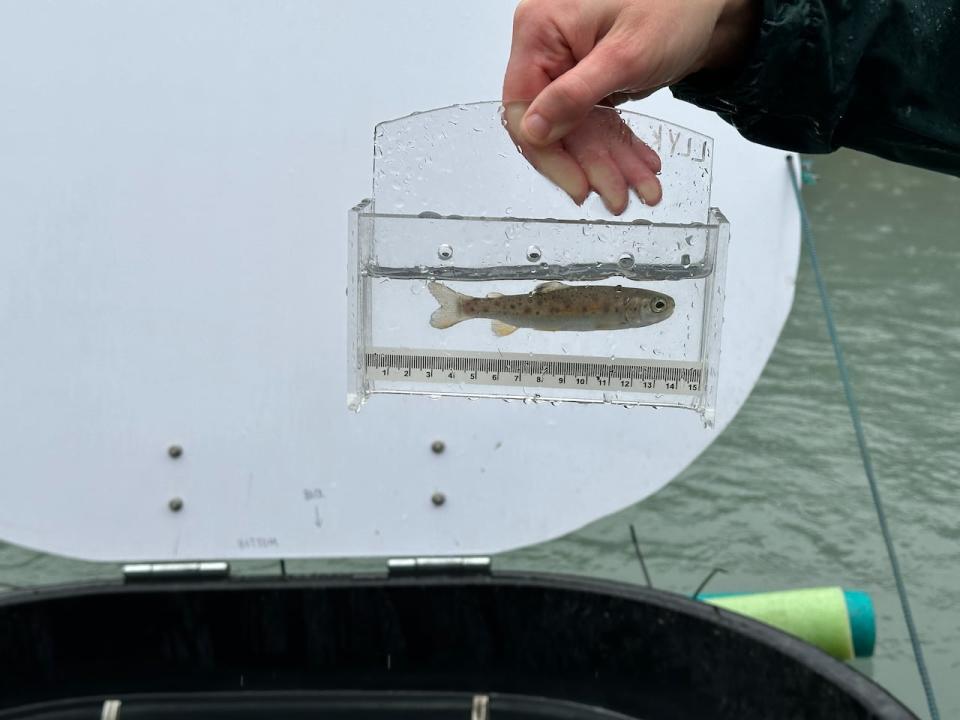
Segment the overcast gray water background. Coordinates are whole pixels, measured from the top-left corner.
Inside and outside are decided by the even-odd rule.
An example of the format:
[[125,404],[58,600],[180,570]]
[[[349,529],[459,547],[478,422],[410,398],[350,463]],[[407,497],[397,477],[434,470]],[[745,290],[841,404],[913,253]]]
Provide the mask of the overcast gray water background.
[[[874,659],[854,663],[926,718],[925,704],[828,339],[807,255],[803,254],[793,312],[759,384],[729,428],[690,468],[653,498],[562,539],[497,558],[498,567],[561,571],[641,583],[642,575],[630,543],[629,524],[635,524],[655,586],[691,593],[713,566],[727,570],[709,585],[712,591],[841,585],[870,591],[878,610],[878,641]],[[812,158],[817,181],[805,189],[822,264],[875,465],[943,718],[960,717],[960,444],[960,377],[960,285],[955,281],[960,267],[960,183],[957,179],[903,167],[854,153]],[[86,563],[36,553],[0,543],[0,588],[118,576],[118,566]],[[364,563],[289,562],[288,572],[357,568]],[[276,563],[243,563],[240,572],[276,572]]]

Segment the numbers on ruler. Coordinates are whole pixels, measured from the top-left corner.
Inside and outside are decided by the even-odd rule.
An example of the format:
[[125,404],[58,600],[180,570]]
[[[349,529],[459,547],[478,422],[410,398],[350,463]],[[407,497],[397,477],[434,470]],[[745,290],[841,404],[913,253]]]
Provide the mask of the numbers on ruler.
[[676,364],[607,363],[594,358],[559,358],[532,360],[526,358],[438,356],[410,355],[399,353],[383,355],[371,354],[366,358],[369,376],[392,382],[438,382],[452,384],[468,383],[507,386],[569,388],[584,390],[613,389],[620,392],[659,393],[697,393],[701,391],[702,367]]

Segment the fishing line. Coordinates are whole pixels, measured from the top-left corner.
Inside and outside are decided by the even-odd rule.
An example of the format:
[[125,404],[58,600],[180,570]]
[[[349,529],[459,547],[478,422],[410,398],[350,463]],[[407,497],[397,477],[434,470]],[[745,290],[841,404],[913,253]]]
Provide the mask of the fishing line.
[[639,561],[647,586],[651,588],[653,587],[652,583],[638,540],[634,525],[630,524],[629,526],[632,542],[635,553]]
[[888,525],[866,440],[857,403],[855,398],[835,325],[831,306],[817,256],[812,232],[795,170],[796,166],[792,156],[787,156],[787,168],[796,198],[801,220],[802,237],[808,252],[822,305],[828,332],[834,352],[840,378],[857,441],[862,462],[894,578],[904,619],[906,623],[917,667],[923,687],[932,720],[939,720],[940,717],[932,684],[928,672],[910,606],[905,583],[902,576],[893,541]]

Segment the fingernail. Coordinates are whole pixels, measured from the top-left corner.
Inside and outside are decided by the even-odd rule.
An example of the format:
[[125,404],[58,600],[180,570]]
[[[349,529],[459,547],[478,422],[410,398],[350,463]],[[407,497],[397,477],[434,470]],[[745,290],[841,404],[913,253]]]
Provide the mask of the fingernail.
[[638,183],[636,190],[644,204],[653,205],[659,201],[661,192],[659,185],[654,179],[648,179]]
[[527,135],[530,139],[540,142],[544,141],[549,135],[551,127],[547,120],[535,112],[534,114],[528,115],[524,121],[524,128]]

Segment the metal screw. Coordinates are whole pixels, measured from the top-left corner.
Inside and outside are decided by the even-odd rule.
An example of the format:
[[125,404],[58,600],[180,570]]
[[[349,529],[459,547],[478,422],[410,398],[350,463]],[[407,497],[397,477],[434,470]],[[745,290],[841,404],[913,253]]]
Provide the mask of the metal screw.
[[438,256],[441,260],[450,260],[453,255],[453,248],[448,244],[441,244],[438,248],[437,252]]
[[438,491],[434,493],[431,497],[431,501],[433,505],[439,507],[445,504],[446,500],[446,497],[444,493]]
[[180,445],[171,445],[168,449],[168,454],[171,458],[175,459],[180,457],[183,453],[183,449]]
[[431,450],[436,454],[440,454],[444,452],[445,448],[445,443],[440,440],[435,440],[431,445]]
[[183,500],[179,497],[173,497],[168,503],[169,510],[173,512],[178,512],[182,510],[183,506]]
[[528,261],[532,262],[536,262],[541,259],[542,255],[540,248],[534,245],[528,247],[527,253],[527,257]]
[[623,253],[618,260],[618,264],[621,268],[626,269],[632,268],[634,266],[635,260],[634,256],[630,253]]

